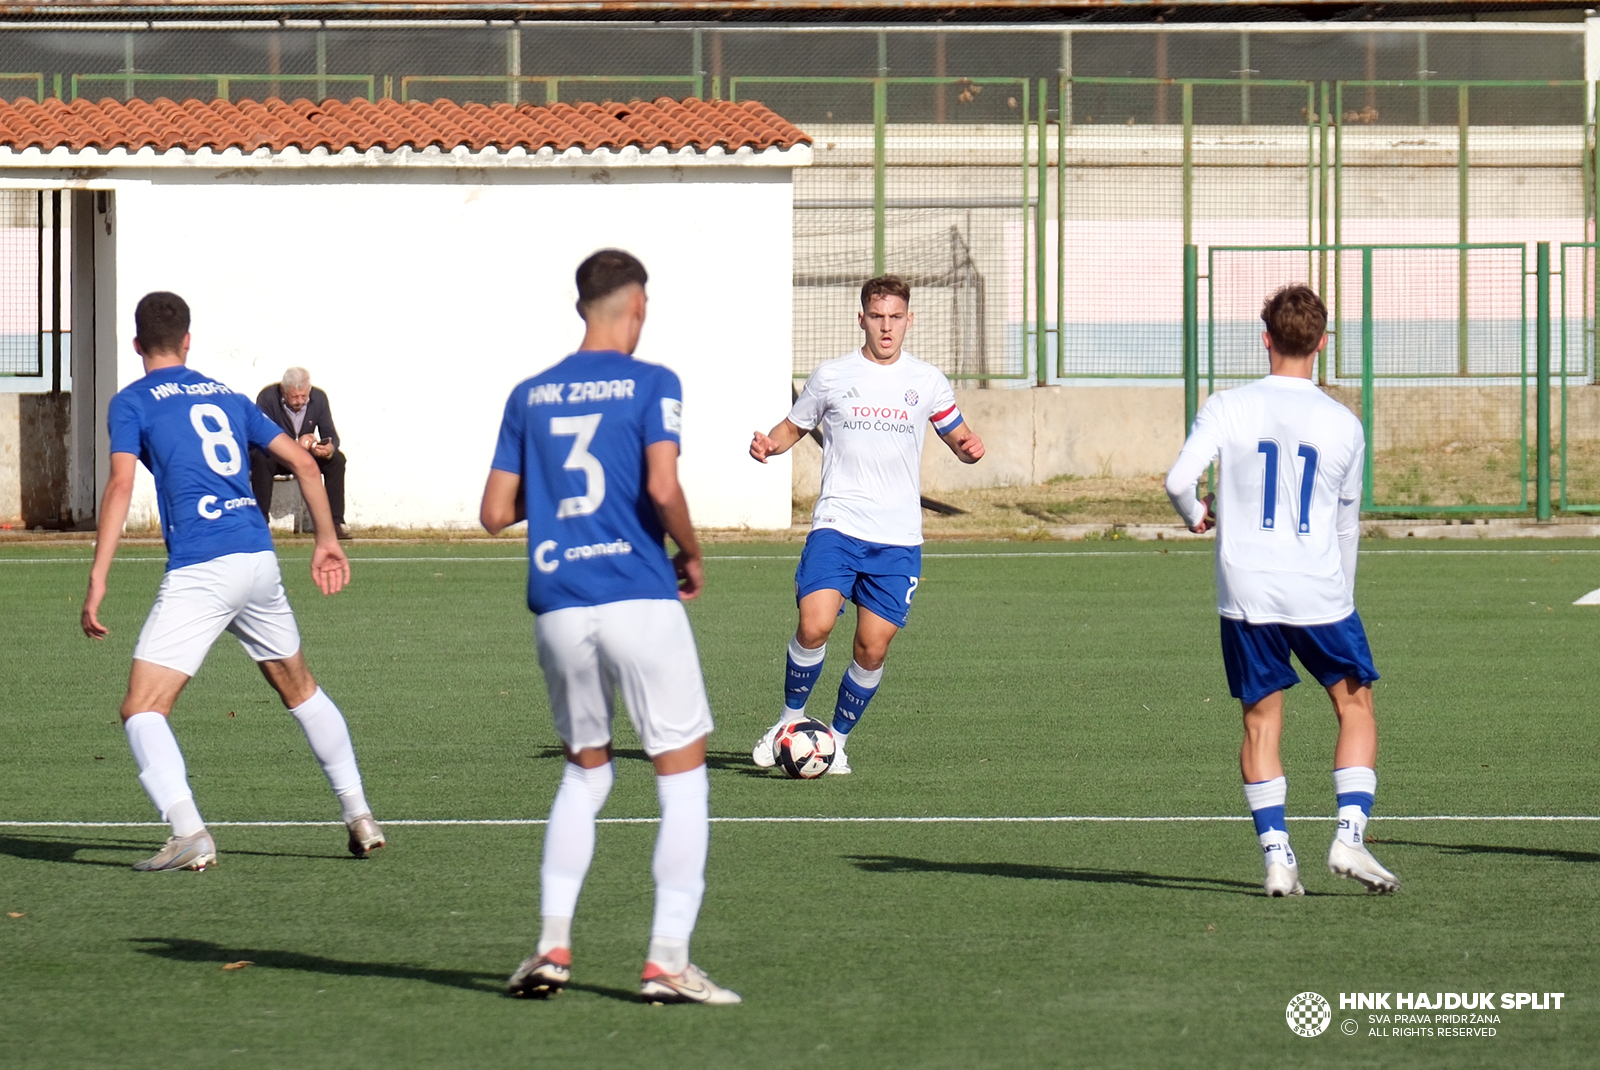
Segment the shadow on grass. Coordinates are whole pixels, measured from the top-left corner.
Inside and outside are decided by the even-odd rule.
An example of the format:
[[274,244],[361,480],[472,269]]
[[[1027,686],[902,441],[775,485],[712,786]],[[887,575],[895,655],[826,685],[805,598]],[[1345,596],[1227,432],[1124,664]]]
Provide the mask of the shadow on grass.
[[[0,835],[0,854],[25,860],[120,868],[130,867],[139,857],[124,861],[81,858],[77,854],[82,851],[117,851],[143,857],[151,856],[161,848],[162,840],[121,840],[86,843],[52,840],[10,835]],[[325,854],[313,854],[281,851],[229,850],[224,837],[221,853],[226,856],[245,856],[342,861],[356,861],[344,851],[331,851]]]
[[1161,875],[1138,871],[1078,868],[1004,862],[951,862],[883,855],[845,856],[862,871],[873,873],[942,873],[1030,880],[1064,881],[1093,884],[1118,884],[1164,890],[1192,891],[1257,897],[1261,895],[1261,884],[1213,878]]
[[71,842],[10,835],[0,835],[0,854],[24,860],[120,868],[126,868],[138,859],[127,861],[100,860],[77,857],[80,851],[118,851],[141,855],[153,854],[149,843],[142,841],[121,840],[90,843]]
[[[756,767],[747,752],[707,752],[707,765],[710,769],[733,772],[764,779],[773,776],[773,770]],[[619,748],[613,750],[613,760],[636,761],[648,764],[650,759],[641,748]],[[546,746],[533,756],[539,759],[564,758],[563,748],[556,746]]]
[[1387,838],[1380,840],[1369,838],[1369,842],[1435,849],[1457,855],[1495,854],[1582,864],[1600,864],[1600,853],[1557,849],[1501,845],[1463,844],[1448,844]]
[[[351,961],[292,951],[224,946],[208,941],[177,938],[130,938],[141,953],[179,962],[221,965],[232,962],[249,961],[252,967],[331,975],[418,981],[488,995],[511,998],[505,988],[506,974],[434,968],[398,963]],[[640,999],[636,993],[592,984],[575,984],[568,987],[604,997],[637,1003]]]

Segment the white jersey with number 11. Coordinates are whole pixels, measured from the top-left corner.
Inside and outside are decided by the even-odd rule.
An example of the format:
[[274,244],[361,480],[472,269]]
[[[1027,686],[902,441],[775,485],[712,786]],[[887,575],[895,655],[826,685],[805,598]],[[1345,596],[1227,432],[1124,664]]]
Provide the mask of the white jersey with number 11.
[[1354,612],[1353,590],[1365,450],[1363,427],[1356,416],[1305,378],[1272,375],[1245,386],[1212,395],[1201,411],[1166,484],[1170,497],[1192,528],[1205,511],[1193,488],[1213,461],[1220,461],[1217,491],[1216,583],[1219,614],[1229,619],[1303,626],[1338,622]]

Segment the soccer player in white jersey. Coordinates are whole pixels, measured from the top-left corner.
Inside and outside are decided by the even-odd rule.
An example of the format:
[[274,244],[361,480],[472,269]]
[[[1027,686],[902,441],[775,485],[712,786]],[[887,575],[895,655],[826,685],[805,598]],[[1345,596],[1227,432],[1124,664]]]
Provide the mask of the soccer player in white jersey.
[[[1254,383],[1210,396],[1165,483],[1170,499],[1193,532],[1216,528],[1215,568],[1223,657],[1230,692],[1242,704],[1244,735],[1240,761],[1245,793],[1263,853],[1268,896],[1304,895],[1285,820],[1287,784],[1279,754],[1284,690],[1299,682],[1290,653],[1328,690],[1339,725],[1333,775],[1339,823],[1328,857],[1329,870],[1377,892],[1394,892],[1400,881],[1373,857],[1362,838],[1375,797],[1377,733],[1371,684],[1379,679],[1354,599],[1365,446],[1362,424],[1351,412],[1318,389],[1312,379],[1316,358],[1326,343],[1327,310],[1314,290],[1293,284],[1267,298],[1262,314],[1270,374]],[[1220,462],[1216,503],[1196,497],[1196,484],[1213,461]]]
[[248,449],[266,449],[296,473],[315,524],[316,542],[311,561],[312,578],[325,594],[335,594],[351,576],[313,458],[260,412],[252,400],[188,367],[190,311],[175,293],[146,294],[135,308],[135,346],[147,374],[120,391],[109,405],[111,468],[98,520],[98,539],[80,622],[86,635],[98,641],[110,633],[98,618],[110,569],[128,513],[137,463],[142,461],[154,476],[168,560],[157,598],[135,646],[121,717],[146,792],[173,834],[159,854],[134,866],[139,871],[202,869],[216,861],[216,845],[197,808],[169,718],[178,697],[224,629],[235,635],[298,722],[341,805],[351,853],[362,858],[386,842],[368,807],[346,721],[307,669],[295,619],[285,595],[267,522],[251,494]]
[[763,768],[775,765],[774,738],[783,725],[804,718],[811,691],[821,673],[829,635],[848,598],[858,606],[852,661],[841,680],[831,724],[837,749],[829,773],[851,773],[844,745],[880,685],[889,644],[906,622],[920,578],[922,533],[920,470],[925,431],[929,424],[962,463],[974,464],[985,454],[982,440],[964,421],[947,378],[938,369],[902,350],[912,320],[909,286],[897,276],[884,275],[862,285],[859,324],[866,337],[862,348],[820,366],[807,380],[788,417],[766,434],[755,432],[749,454],[760,463],[787,450],[820,424],[824,436],[821,491],[796,576],[799,624],[788,648],[783,712],[752,749],[753,762]]
[[[705,741],[713,726],[693,633],[681,602],[697,597],[704,583],[701,554],[677,472],[683,406],[679,379],[669,368],[633,359],[646,316],[646,269],[632,254],[609,248],[587,258],[577,269],[578,311],[587,326],[580,350],[514,387],[507,403],[481,510],[482,524],[492,534],[526,518],[530,556],[527,596],[554,720],[567,760],[546,828],[541,876],[541,931],[535,952],[519,965],[507,984],[513,995],[544,999],[570,983],[572,920],[595,845],[595,820],[614,783],[611,724],[614,692],[619,690],[655,772],[661,818],[653,865],[657,900],[640,993],[647,1002],[739,1003],[739,995],[715,984],[689,960],[689,944],[702,901],[709,840],[709,790]],[[663,535],[671,535],[679,553],[668,558]]]

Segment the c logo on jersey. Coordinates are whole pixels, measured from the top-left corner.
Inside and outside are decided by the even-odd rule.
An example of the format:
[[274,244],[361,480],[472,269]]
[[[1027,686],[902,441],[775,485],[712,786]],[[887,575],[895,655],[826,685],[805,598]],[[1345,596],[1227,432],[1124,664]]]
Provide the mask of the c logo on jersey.
[[534,565],[542,572],[547,574],[555,572],[559,565],[559,560],[547,560],[545,555],[551,553],[557,549],[557,543],[553,540],[546,540],[538,545],[533,555]]
[[214,495],[205,495],[199,499],[197,512],[200,516],[207,519],[216,519],[222,517],[222,510],[213,508],[219,499]]

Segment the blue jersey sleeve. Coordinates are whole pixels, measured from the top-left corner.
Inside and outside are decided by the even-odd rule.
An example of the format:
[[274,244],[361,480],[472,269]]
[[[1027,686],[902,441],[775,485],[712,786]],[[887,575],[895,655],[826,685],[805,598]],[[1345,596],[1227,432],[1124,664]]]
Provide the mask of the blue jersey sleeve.
[[526,386],[520,385],[512,391],[506,405],[492,463],[493,469],[521,476],[524,472],[524,423],[527,406],[523,400]]
[[114,396],[108,408],[108,426],[110,437],[110,453],[127,453],[139,457],[142,453],[142,423],[141,414],[135,402],[124,394]]
[[681,445],[682,413],[682,391],[679,377],[668,368],[657,368],[652,378],[648,395],[645,399],[644,424],[646,446],[667,440]]
[[242,407],[245,411],[246,428],[245,433],[250,445],[264,449],[279,435],[285,433],[282,428],[265,415],[256,404],[247,398],[243,398],[245,403]]

